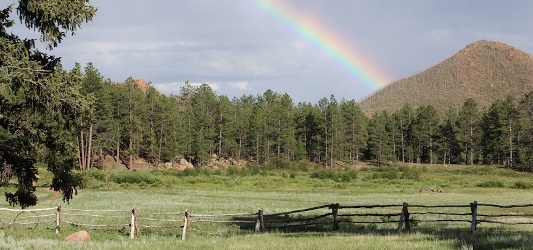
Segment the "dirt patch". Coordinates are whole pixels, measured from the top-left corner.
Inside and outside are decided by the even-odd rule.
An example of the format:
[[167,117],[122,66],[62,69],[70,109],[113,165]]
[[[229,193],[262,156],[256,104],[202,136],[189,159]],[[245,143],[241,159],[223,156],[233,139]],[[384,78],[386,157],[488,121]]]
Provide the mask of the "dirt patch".
[[39,201],[55,200],[60,198],[61,197],[61,193],[59,191],[55,191],[49,187],[41,187],[37,189],[39,189],[44,191],[45,192],[49,193],[46,197],[40,198]]

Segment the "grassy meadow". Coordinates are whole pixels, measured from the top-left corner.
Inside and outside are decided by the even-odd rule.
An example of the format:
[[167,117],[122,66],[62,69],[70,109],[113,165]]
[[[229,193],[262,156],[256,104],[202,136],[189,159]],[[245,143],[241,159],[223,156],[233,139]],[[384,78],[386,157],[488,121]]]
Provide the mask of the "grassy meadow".
[[[296,165],[236,168],[232,167],[224,170],[163,170],[159,169],[131,171],[114,169],[106,170],[95,170],[85,173],[86,185],[69,204],[61,202],[61,197],[46,188],[38,188],[39,203],[35,208],[50,208],[60,204],[64,209],[124,210],[123,218],[114,219],[117,224],[128,224],[129,211],[134,206],[139,213],[148,212],[175,212],[180,214],[170,217],[181,221],[186,208],[194,214],[254,213],[261,209],[267,214],[276,213],[334,203],[345,205],[409,204],[426,205],[466,205],[474,201],[504,205],[533,203],[533,175],[493,166],[411,165],[375,167],[367,166],[356,169],[344,170],[321,169],[300,164]],[[470,234],[470,224],[445,222],[435,223],[414,223],[410,232],[396,233],[398,223],[378,224],[341,224],[340,230],[334,232],[328,228],[307,228],[300,230],[272,230],[259,234],[232,224],[202,223],[193,224],[191,232],[185,241],[181,241],[181,228],[157,229],[141,229],[140,236],[130,240],[128,227],[114,228],[78,227],[66,224],[62,225],[59,235],[55,235],[55,224],[23,225],[8,225],[2,213],[0,237],[0,249],[174,249],[178,248],[195,249],[313,249],[533,249],[533,225],[505,225],[481,223],[474,234]],[[63,240],[67,235],[80,230],[88,230],[92,240],[88,243],[70,243]],[[532,213],[529,208],[504,210],[488,207],[479,207],[478,213],[490,214],[519,212]],[[401,212],[396,208],[384,208],[377,210],[357,210],[357,212]],[[50,180],[48,173],[42,172],[38,185],[46,186]],[[442,210],[446,212],[469,212],[469,208]],[[413,215],[412,219],[424,220],[423,215]],[[328,209],[310,213],[323,214]],[[339,213],[350,213],[356,210],[339,211]],[[411,214],[418,210],[410,207]],[[14,187],[2,187],[3,191]]]

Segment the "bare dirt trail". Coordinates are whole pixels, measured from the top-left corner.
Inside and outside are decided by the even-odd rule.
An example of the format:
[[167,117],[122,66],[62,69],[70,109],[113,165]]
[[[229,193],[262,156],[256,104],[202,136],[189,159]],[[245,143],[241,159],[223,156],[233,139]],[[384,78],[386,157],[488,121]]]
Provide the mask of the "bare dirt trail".
[[38,189],[42,190],[45,192],[49,193],[48,195],[39,199],[39,201],[46,201],[60,199],[61,197],[61,193],[57,191],[52,190],[50,187],[39,187]]

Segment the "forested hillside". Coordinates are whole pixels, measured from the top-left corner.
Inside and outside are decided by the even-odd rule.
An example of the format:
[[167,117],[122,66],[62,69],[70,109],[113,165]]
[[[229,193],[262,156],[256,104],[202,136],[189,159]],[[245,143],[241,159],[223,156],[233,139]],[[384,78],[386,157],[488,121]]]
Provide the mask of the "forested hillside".
[[393,112],[407,103],[414,105],[432,105],[440,112],[446,111],[449,107],[459,108],[467,98],[472,98],[477,101],[480,107],[488,107],[495,99],[504,99],[508,94],[518,99],[525,93],[533,91],[533,56],[503,43],[487,41],[478,41],[468,46],[453,56],[434,66],[420,73],[393,83],[362,101],[361,106],[365,112],[371,113],[386,110]]
[[264,164],[273,160],[304,161],[327,166],[348,166],[360,160],[382,162],[406,162],[460,164],[531,164],[533,160],[533,93],[520,96],[519,100],[511,96],[495,100],[484,110],[475,99],[465,99],[459,107],[440,114],[433,105],[416,106],[407,104],[392,113],[385,111],[367,117],[355,100],[338,100],[333,96],[320,100],[317,104],[305,103],[294,104],[290,95],[267,91],[261,95],[249,95],[231,99],[216,94],[208,85],[196,86],[185,84],[178,96],[168,96],[160,94],[148,83],[130,78],[120,84],[105,80],[92,64],[85,66],[82,93],[96,98],[92,115],[86,117],[78,133],[78,143],[80,150],[80,168],[102,167],[103,159],[114,157],[114,163],[132,168],[136,159],[143,159],[154,166],[164,163],[178,162],[183,158],[197,166],[204,166],[214,159],[232,164],[239,162]]

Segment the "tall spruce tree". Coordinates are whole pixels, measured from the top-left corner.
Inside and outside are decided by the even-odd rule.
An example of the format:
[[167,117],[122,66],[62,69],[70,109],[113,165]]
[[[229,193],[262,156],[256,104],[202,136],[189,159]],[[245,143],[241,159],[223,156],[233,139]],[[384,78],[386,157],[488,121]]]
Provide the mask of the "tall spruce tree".
[[457,141],[461,144],[464,154],[464,162],[468,164],[473,165],[475,156],[476,148],[479,143],[480,137],[480,123],[482,114],[479,110],[477,102],[474,99],[470,98],[465,101],[465,102],[459,111],[459,113],[455,124],[457,128]]
[[518,108],[519,109],[519,113],[520,131],[518,143],[518,155],[519,161],[523,164],[533,164],[533,92],[529,92],[520,101]]
[[383,163],[394,160],[393,143],[390,128],[391,130],[391,117],[386,111],[382,111],[384,112],[374,114],[369,120],[368,131],[368,138],[366,155],[367,159],[378,161],[379,163]]
[[432,105],[419,107],[417,110],[416,118],[413,124],[413,136],[415,140],[418,144],[418,163],[424,162],[428,162],[431,164],[435,163],[434,151],[435,147],[435,140],[438,133],[439,117],[437,112]]
[[518,118],[518,111],[513,97],[509,96],[504,100],[497,100],[491,105],[489,109],[484,115],[482,119],[482,124],[483,134],[482,143],[484,158],[484,162],[490,164],[506,164],[512,167],[515,138],[516,134],[515,128]]
[[40,160],[45,162],[49,171],[54,175],[51,186],[54,190],[62,192],[64,201],[70,201],[81,179],[70,171],[76,166],[77,158],[75,139],[75,130],[82,116],[90,111],[90,103],[80,92],[82,78],[79,68],[68,71],[63,70],[59,59],[36,50],[34,40],[22,39],[9,31],[15,22],[9,17],[15,8],[21,21],[29,29],[33,29],[41,34],[41,40],[51,49],[56,46],[69,34],[75,33],[83,23],[91,20],[97,11],[85,0],[66,1],[54,0],[20,0],[0,10],[0,159],[0,168],[4,171],[10,170],[11,174],[18,179],[18,186],[15,193],[6,193],[6,199],[10,204],[25,207],[35,205],[37,200],[33,183],[37,178],[38,171],[35,164]]

